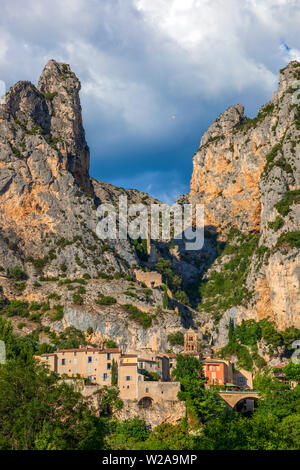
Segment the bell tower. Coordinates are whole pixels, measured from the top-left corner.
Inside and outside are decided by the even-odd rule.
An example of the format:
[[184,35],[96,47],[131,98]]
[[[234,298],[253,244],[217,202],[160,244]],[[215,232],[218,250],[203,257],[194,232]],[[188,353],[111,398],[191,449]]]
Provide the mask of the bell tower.
[[188,353],[189,352],[197,352],[198,346],[198,336],[196,332],[191,328],[185,333],[184,338],[184,352]]

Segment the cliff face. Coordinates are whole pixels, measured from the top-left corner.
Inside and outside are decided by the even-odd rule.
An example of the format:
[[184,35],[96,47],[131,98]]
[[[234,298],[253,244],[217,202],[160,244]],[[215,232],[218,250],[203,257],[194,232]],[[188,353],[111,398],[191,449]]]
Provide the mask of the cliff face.
[[[300,327],[299,263],[300,107],[292,104],[292,83],[300,76],[300,64],[292,63],[281,72],[279,87],[271,102],[261,108],[257,118],[248,121],[241,105],[232,107],[222,114],[203,136],[200,147],[194,158],[194,168],[189,198],[193,202],[201,202],[205,204],[206,226],[205,246],[198,252],[187,252],[182,242],[154,241],[156,251],[162,258],[159,268],[173,295],[165,308],[163,301],[163,289],[148,289],[134,279],[134,269],[146,261],[145,245],[123,240],[99,240],[95,232],[99,219],[95,210],[102,201],[118,206],[120,196],[127,195],[129,203],[151,204],[158,201],[139,191],[120,188],[89,178],[89,152],[82,123],[79,95],[80,83],[68,65],[50,61],[45,67],[37,88],[29,82],[19,82],[11,88],[0,108],[0,312],[12,318],[14,327],[24,323],[21,335],[45,326],[59,333],[71,325],[85,332],[89,327],[94,330],[93,343],[113,338],[125,349],[151,348],[158,351],[170,349],[168,335],[195,326],[204,346],[213,335],[214,344],[221,345],[227,342],[227,327],[230,316],[239,321],[249,318],[259,319],[269,316],[283,329],[290,326]],[[110,307],[100,300],[104,297],[113,301]],[[176,201],[181,204],[187,203],[187,194]],[[21,277],[10,269],[16,267],[23,271]],[[139,309],[128,310],[126,303]],[[11,304],[16,298],[20,303]]]
[[[103,183],[89,177],[89,152],[82,123],[79,95],[80,83],[68,65],[51,60],[47,63],[36,88],[32,83],[20,81],[9,90],[4,104],[0,105],[0,313],[11,318],[15,330],[20,334],[29,333],[37,328],[49,327],[52,331],[61,332],[69,326],[85,331],[89,328],[94,328],[93,343],[100,343],[110,338],[126,349],[152,348],[156,350],[168,349],[167,333],[190,327],[192,310],[182,306],[185,313],[163,312],[163,291],[158,289],[145,291],[146,287],[135,281],[134,270],[140,263],[136,248],[127,240],[100,240],[95,232],[99,219],[96,210],[100,203],[109,203],[118,207],[120,196],[127,196],[129,203],[151,204],[158,201],[136,190],[127,190]],[[124,304],[131,304],[138,308],[137,319],[124,308]],[[103,297],[107,297],[114,302],[112,307],[100,302]],[[11,269],[19,267],[19,275],[11,274]],[[16,326],[21,323],[22,331]]]
[[[300,242],[299,238],[300,216],[299,200],[300,176],[300,106],[293,103],[292,97],[296,91],[293,87],[293,83],[300,78],[300,63],[292,62],[281,71],[278,88],[271,101],[261,108],[256,118],[246,119],[242,105],[232,106],[214,122],[202,137],[201,144],[193,159],[193,173],[191,183],[190,202],[205,204],[205,225],[211,230],[219,233],[219,238],[225,240],[230,228],[235,227],[244,234],[258,233],[257,249],[253,253],[248,265],[249,270],[245,285],[253,295],[247,306],[246,316],[259,319],[270,316],[281,329],[291,326],[300,326],[300,265],[299,254]],[[214,271],[216,265],[212,265],[210,272]],[[237,307],[237,316],[242,307]]]

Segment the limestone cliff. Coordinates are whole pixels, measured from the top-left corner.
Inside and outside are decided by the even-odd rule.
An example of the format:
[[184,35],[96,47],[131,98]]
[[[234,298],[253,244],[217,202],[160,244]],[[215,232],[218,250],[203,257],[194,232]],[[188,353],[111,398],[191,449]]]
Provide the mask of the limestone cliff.
[[[163,311],[163,289],[148,289],[134,278],[134,269],[141,263],[137,248],[128,240],[100,240],[95,232],[99,219],[96,210],[100,203],[109,203],[118,207],[120,196],[127,196],[129,203],[142,203],[148,205],[157,201],[146,194],[133,189],[127,190],[97,181],[89,176],[89,150],[83,129],[79,96],[80,82],[68,65],[51,60],[46,65],[37,87],[30,82],[20,81],[10,89],[0,107],[0,312],[11,319],[15,330],[22,335],[38,329],[41,341],[46,339],[43,328],[61,332],[70,325],[86,332],[89,327],[94,329],[93,342],[98,343],[110,338],[118,342],[124,349],[151,348],[158,350],[169,348],[167,334],[191,326],[192,309],[177,302],[177,311]],[[130,312],[124,308],[127,303],[137,309]]]
[[[269,316],[274,320],[280,329],[292,326],[300,327],[300,231],[300,158],[300,107],[295,100],[297,93],[294,83],[300,78],[300,62],[291,62],[285,69],[281,70],[279,85],[270,102],[260,108],[257,117],[247,120],[242,104],[230,108],[218,118],[203,135],[200,146],[193,159],[193,173],[191,183],[190,202],[205,204],[205,225],[210,231],[219,233],[219,240],[226,241],[229,231],[234,227],[246,236],[257,234],[257,246],[252,249],[251,256],[247,258],[244,269],[247,273],[244,284],[249,294],[243,301],[244,307],[237,305],[233,298],[234,314],[238,318],[243,311],[243,318],[255,318],[259,319]],[[208,271],[206,279],[215,271],[223,271],[231,257],[218,258]],[[241,244],[246,242],[237,236],[231,243]],[[235,250],[231,250],[232,257]]]

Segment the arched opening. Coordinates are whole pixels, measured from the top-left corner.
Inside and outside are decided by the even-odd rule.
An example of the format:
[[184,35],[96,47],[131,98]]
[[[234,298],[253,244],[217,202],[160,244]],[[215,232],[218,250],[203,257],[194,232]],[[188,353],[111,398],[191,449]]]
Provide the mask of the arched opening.
[[138,402],[138,406],[142,407],[143,408],[147,408],[151,407],[153,403],[153,399],[150,397],[144,397]]
[[257,406],[257,400],[259,400],[255,397],[247,397],[242,399],[237,402],[233,409],[238,412],[243,414],[245,416],[252,416]]

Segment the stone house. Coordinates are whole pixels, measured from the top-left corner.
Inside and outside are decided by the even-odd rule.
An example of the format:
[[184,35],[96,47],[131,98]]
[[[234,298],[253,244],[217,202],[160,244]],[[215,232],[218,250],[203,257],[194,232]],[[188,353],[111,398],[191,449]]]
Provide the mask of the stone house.
[[92,383],[102,385],[111,385],[111,371],[113,360],[118,364],[121,354],[121,349],[104,349],[97,347],[85,347],[83,348],[59,350],[51,354],[46,353],[38,357],[45,366],[61,375],[65,374],[71,377],[81,376],[89,379]]
[[[85,347],[76,349],[60,350],[50,354],[47,353],[36,357],[48,368],[56,372],[60,375],[66,375],[70,377],[81,377],[88,378],[92,384],[100,386],[111,386],[111,381],[112,365],[114,360],[116,367],[116,381],[120,391],[119,397],[123,399],[136,400],[142,399],[145,392],[144,382],[150,385],[146,388],[151,389],[151,395],[146,395],[152,401],[165,399],[163,395],[172,397],[172,400],[177,400],[177,396],[179,384],[168,382],[170,379],[168,358],[162,354],[158,355],[154,353],[147,356],[146,352],[141,358],[138,353],[128,354],[122,354],[121,349],[104,349],[97,347]],[[156,373],[161,379],[158,381],[151,381],[151,374]]]
[[232,365],[230,361],[211,358],[203,360],[203,368],[204,374],[207,380],[207,386],[214,385],[224,385],[227,383],[232,383],[233,377]]

